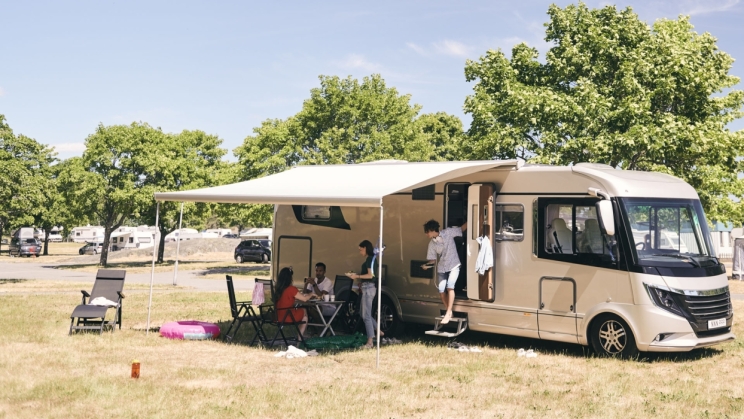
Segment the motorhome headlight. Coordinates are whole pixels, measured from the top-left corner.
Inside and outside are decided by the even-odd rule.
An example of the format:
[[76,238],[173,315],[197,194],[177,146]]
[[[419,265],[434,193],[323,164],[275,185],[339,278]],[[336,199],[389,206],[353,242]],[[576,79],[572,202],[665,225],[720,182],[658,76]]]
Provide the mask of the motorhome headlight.
[[668,290],[658,287],[645,284],[648,292],[655,305],[674,314],[684,317],[683,311],[682,311],[675,298],[675,294]]

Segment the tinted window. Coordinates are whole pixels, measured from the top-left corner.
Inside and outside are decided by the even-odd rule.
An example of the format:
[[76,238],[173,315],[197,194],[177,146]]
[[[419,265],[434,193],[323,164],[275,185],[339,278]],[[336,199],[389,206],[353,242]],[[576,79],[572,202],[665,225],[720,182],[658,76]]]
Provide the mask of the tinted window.
[[270,248],[271,246],[270,241],[268,240],[259,240],[260,244],[265,247]]

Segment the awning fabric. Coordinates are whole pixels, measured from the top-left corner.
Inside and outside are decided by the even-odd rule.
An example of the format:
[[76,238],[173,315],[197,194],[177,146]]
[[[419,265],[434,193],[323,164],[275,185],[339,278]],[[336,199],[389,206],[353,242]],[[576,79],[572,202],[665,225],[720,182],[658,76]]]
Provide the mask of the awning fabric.
[[357,207],[378,207],[383,197],[497,167],[518,166],[518,160],[497,161],[430,162],[420,163],[411,163],[396,161],[387,161],[359,164],[298,166],[280,173],[239,183],[187,191],[154,193],[157,201],[279,204],[356,206]]

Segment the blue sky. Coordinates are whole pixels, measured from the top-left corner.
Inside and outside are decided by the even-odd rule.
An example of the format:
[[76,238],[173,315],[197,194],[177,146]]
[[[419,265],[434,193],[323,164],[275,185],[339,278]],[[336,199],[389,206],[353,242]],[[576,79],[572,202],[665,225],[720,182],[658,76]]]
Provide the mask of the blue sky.
[[[196,128],[221,137],[229,153],[266,118],[285,118],[298,112],[321,74],[360,77],[377,72],[401,93],[406,93],[427,112],[444,111],[461,117],[467,127],[470,118],[462,112],[463,101],[473,88],[464,79],[465,59],[476,59],[489,49],[501,48],[507,51],[518,42],[526,42],[544,53],[550,46],[543,41],[549,1],[402,1],[250,2],[130,1],[24,2],[0,0],[3,64],[0,68],[0,111],[15,131],[56,147],[61,158],[82,154],[84,140],[101,123],[108,125],[143,121],[171,133]],[[731,73],[744,77],[744,3],[739,0],[700,0],[614,2],[619,7],[632,6],[645,22],[689,13],[697,32],[709,32],[718,38],[718,47],[738,59]],[[609,1],[586,1],[590,7],[601,7]],[[744,123],[738,120],[731,128],[743,129]],[[572,2],[557,1],[562,7]]]

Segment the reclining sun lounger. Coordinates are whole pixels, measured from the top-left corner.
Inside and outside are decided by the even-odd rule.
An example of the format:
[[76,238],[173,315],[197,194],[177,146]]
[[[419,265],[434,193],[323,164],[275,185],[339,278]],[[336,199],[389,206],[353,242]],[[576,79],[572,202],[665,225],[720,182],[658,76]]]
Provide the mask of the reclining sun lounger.
[[[99,269],[93,288],[90,294],[83,290],[82,304],[77,306],[70,316],[71,322],[69,334],[71,335],[74,330],[98,330],[101,335],[105,327],[110,326],[113,333],[117,322],[121,330],[122,314],[122,302],[124,298],[123,289],[126,270],[113,270]],[[114,316],[112,320],[106,322],[106,316],[109,308],[114,308]]]

